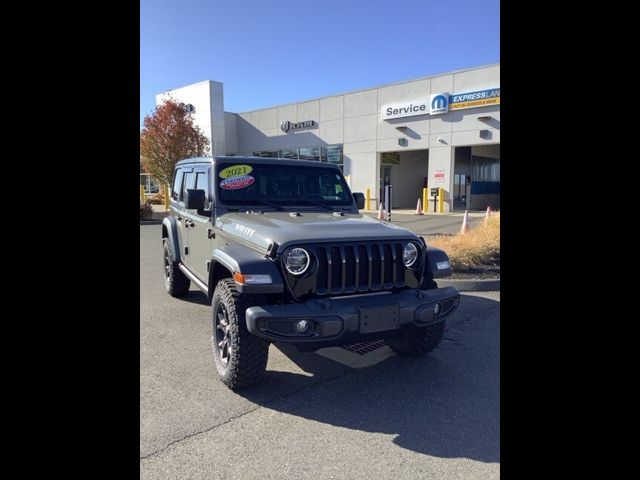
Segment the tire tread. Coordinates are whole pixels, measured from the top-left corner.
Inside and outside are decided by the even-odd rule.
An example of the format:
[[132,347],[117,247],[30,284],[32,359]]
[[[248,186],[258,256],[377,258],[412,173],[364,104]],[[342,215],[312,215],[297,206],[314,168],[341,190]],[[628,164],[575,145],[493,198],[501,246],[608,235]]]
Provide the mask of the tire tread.
[[[269,342],[255,336],[247,330],[244,313],[247,307],[263,303],[262,296],[255,295],[251,296],[243,295],[236,289],[235,282],[230,279],[223,279],[218,282],[214,295],[213,314],[216,315],[216,295],[225,302],[232,330],[232,357],[227,371],[220,375],[221,380],[232,390],[248,386],[257,382],[265,372],[268,359]],[[224,368],[219,362],[217,354],[213,354],[219,374]],[[213,328],[215,329],[215,316],[213,322]],[[215,330],[213,338],[215,343]]]

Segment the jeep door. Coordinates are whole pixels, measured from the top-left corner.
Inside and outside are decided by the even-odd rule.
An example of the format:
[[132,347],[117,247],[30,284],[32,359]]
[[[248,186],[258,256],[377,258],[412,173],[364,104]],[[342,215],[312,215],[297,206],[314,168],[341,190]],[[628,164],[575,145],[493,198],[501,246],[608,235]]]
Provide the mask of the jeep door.
[[194,179],[193,166],[185,166],[177,170],[172,190],[171,207],[171,213],[176,219],[178,239],[179,243],[180,255],[182,263],[187,264],[188,254],[188,228],[186,227],[189,223],[187,216],[187,212],[184,202],[184,191],[188,188],[193,188]]
[[212,227],[211,218],[211,198],[209,175],[210,177],[210,165],[201,165],[195,167],[194,173],[195,177],[194,188],[205,190],[205,202],[204,211],[199,213],[197,210],[186,210],[186,215],[189,220],[188,237],[189,254],[188,257],[188,268],[206,283],[208,275],[207,264],[211,259],[212,248],[208,230]]

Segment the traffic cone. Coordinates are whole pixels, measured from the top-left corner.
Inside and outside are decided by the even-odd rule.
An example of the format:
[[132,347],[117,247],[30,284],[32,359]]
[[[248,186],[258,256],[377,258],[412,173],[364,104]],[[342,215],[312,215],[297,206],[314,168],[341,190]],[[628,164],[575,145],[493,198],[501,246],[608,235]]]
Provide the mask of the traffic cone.
[[487,225],[489,218],[491,215],[491,208],[489,205],[487,208],[485,217],[484,221],[484,225]]
[[380,204],[378,214],[378,220],[383,220],[384,218],[384,213],[383,209],[382,204]]
[[418,215],[423,215],[423,213],[421,205],[421,199],[419,198],[417,202],[417,205],[415,214]]
[[460,232],[460,234],[464,234],[469,232],[470,230],[470,228],[468,224],[468,212],[466,209],[465,211],[462,226]]

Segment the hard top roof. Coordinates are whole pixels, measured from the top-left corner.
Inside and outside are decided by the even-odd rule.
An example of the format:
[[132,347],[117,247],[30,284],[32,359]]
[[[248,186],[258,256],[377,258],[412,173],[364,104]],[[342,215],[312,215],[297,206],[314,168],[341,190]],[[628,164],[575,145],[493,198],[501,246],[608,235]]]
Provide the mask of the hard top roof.
[[176,166],[180,166],[188,164],[196,164],[224,162],[240,163],[244,162],[270,164],[283,164],[290,165],[311,166],[324,167],[331,166],[338,168],[337,166],[331,163],[315,161],[267,157],[243,156],[220,156],[210,157],[195,157],[184,159],[176,163]]

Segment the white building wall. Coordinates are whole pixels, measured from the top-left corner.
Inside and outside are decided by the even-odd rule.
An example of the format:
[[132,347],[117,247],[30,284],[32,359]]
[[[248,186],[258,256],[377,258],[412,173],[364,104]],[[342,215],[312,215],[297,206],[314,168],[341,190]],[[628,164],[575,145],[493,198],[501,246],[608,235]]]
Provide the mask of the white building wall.
[[[394,151],[406,152],[429,149],[428,164],[429,187],[442,186],[445,190],[445,211],[450,211],[452,207],[454,161],[453,146],[495,145],[500,143],[500,105],[452,111],[439,115],[421,115],[384,121],[381,111],[383,105],[429,99],[431,94],[446,92],[450,94],[477,91],[500,86],[500,65],[491,65],[328,97],[237,114],[223,111],[222,85],[218,82],[204,82],[168,92],[182,101],[196,105],[195,120],[217,144],[215,154],[227,154],[250,155],[256,151],[292,149],[337,144],[343,144],[344,158],[344,174],[350,176],[352,190],[365,192],[369,187],[373,198],[378,197],[380,153]],[[284,121],[296,122],[314,119],[317,125],[312,128],[283,132],[279,125]],[[444,171],[444,182],[436,183],[436,171]],[[399,138],[407,141],[405,146],[398,145]],[[374,200],[372,207],[377,208],[379,204]],[[482,121],[478,117],[491,117]],[[401,125],[407,129],[398,130]]]
[[195,124],[200,127],[209,140],[209,146],[213,155],[223,155],[226,153],[225,146],[225,123],[223,99],[223,87],[222,83],[209,80],[161,93],[156,96],[156,105],[158,105],[168,98],[172,98],[177,101],[182,103],[194,105],[195,111],[192,115]]
[[234,113],[224,112],[225,126],[225,142],[226,154],[237,154],[238,150],[237,131],[237,115]]

